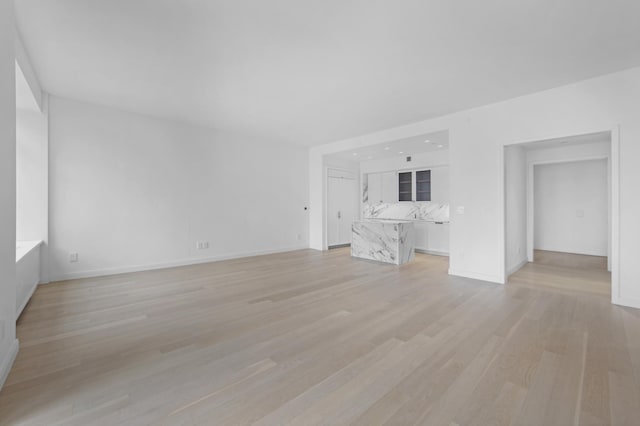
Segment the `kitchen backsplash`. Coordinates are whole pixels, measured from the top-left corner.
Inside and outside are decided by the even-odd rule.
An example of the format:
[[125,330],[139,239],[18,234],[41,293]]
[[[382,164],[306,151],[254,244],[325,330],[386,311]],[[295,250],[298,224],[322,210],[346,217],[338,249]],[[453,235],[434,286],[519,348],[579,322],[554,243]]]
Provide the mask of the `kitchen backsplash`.
[[441,222],[449,222],[449,203],[423,202],[402,202],[400,203],[377,203],[375,204],[363,203],[363,214],[365,219],[385,219],[408,220],[417,220]]

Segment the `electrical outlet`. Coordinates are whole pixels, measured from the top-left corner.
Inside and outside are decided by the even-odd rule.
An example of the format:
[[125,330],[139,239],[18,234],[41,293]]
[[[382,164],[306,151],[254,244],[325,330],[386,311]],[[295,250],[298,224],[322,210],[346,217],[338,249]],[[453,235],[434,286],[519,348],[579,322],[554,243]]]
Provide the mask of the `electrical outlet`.
[[302,235],[301,234],[297,234],[297,240],[301,240],[302,239]]
[[200,250],[203,249],[207,249],[209,248],[209,244],[208,241],[199,241],[201,242],[196,242],[196,248]]
[[78,262],[79,257],[77,252],[70,252],[69,255],[69,262]]

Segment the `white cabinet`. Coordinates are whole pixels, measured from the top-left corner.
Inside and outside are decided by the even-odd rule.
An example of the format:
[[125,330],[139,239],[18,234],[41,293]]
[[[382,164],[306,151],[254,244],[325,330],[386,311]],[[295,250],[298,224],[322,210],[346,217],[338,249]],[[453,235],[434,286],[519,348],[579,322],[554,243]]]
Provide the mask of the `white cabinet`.
[[434,253],[438,253],[449,254],[449,231],[450,227],[448,223],[438,224],[440,223],[429,222],[427,223],[428,233],[427,246],[427,250]]
[[421,250],[426,251],[427,249],[428,223],[424,222],[417,221],[414,222],[415,242],[415,248]]
[[396,172],[387,172],[383,173],[371,173],[367,175],[368,187],[368,202],[373,204],[381,202],[389,203],[393,203],[398,201],[397,175]]
[[432,222],[424,222],[416,221],[414,223],[415,235],[415,249],[434,254],[449,254],[449,224],[445,223],[441,224]]

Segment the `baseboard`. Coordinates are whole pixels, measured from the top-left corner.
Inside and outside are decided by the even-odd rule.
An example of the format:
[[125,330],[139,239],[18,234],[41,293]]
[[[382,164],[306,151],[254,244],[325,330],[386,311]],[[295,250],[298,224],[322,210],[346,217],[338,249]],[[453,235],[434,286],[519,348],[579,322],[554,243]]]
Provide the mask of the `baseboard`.
[[448,271],[449,275],[458,276],[478,280],[485,281],[498,284],[504,284],[504,281],[502,277],[495,275],[484,274],[467,271],[456,269],[451,269],[451,267]]
[[351,245],[351,243],[343,243],[345,244],[340,244],[328,246],[328,249],[334,249],[339,248],[350,247]]
[[640,309],[640,299],[634,298],[625,298],[615,297],[616,296],[612,297],[612,303],[616,305],[633,308]]
[[529,262],[528,259],[525,258],[517,264],[507,270],[507,277],[511,275],[516,272]]
[[447,252],[442,251],[428,250],[415,248],[415,252],[418,253],[433,255],[447,257],[449,257],[449,253]]
[[173,267],[184,266],[248,257],[289,252],[308,248],[307,244],[270,250],[264,250],[245,252],[240,252],[202,258],[193,258],[167,262],[110,268],[65,273],[53,276],[50,282],[113,275],[126,273],[169,268]]
[[2,389],[12,367],[18,352],[19,348],[19,341],[15,338],[9,350],[9,351],[2,361],[0,365],[0,389]]

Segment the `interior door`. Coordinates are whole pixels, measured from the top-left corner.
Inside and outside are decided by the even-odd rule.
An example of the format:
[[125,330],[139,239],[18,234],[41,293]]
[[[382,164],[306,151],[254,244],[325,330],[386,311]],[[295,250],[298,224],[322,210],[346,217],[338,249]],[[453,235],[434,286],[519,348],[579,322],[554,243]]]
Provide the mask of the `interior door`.
[[338,234],[339,244],[350,244],[352,235],[352,224],[356,216],[357,202],[357,189],[355,179],[346,178],[342,179],[340,195],[341,195],[340,210],[339,227]]
[[355,178],[341,176],[337,177],[329,176],[327,188],[327,240],[328,246],[333,246],[347,244],[351,243],[351,225],[356,217],[358,196],[356,182]]
[[328,177],[327,194],[327,241],[329,246],[331,246],[339,244],[340,213],[340,198],[339,194],[341,191],[341,181],[344,179],[337,177]]

